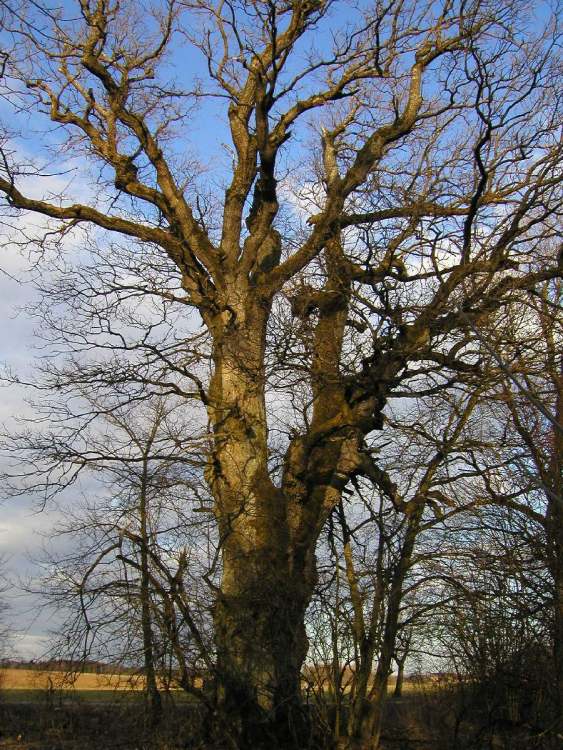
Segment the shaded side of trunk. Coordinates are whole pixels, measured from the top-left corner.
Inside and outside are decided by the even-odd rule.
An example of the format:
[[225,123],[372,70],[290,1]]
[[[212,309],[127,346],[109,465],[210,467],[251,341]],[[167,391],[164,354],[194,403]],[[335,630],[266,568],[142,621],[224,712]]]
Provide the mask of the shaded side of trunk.
[[308,647],[304,624],[305,611],[313,589],[312,581],[308,584],[306,575],[295,577],[287,576],[287,567],[281,565],[277,555],[262,552],[260,561],[247,559],[228,560],[225,570],[236,575],[237,585],[224,588],[219,596],[215,611],[215,622],[221,710],[231,725],[241,747],[299,747],[307,730],[300,694],[300,672]]

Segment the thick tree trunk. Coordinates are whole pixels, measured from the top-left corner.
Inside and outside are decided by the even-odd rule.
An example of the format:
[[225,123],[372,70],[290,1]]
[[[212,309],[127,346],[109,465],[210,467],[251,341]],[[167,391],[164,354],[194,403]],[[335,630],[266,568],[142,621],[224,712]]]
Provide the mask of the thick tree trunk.
[[224,584],[216,606],[215,619],[221,706],[237,737],[241,747],[299,747],[306,728],[300,700],[300,671],[308,646],[304,625],[305,611],[313,588],[306,576],[287,576],[287,566],[274,555],[267,556],[262,549],[258,559],[224,559],[225,573],[232,581]]
[[313,364],[314,413],[308,434],[294,437],[287,450],[281,487],[275,486],[269,474],[265,390],[265,332],[271,302],[259,298],[247,280],[239,279],[225,298],[221,315],[208,323],[213,336],[214,373],[210,382],[208,412],[214,432],[213,450],[206,475],[215,500],[215,512],[220,535],[223,566],[221,588],[215,610],[220,703],[242,747],[299,747],[307,725],[301,708],[300,670],[307,651],[304,617],[316,583],[315,544],[324,522],[340,499],[342,489],[351,473],[359,466],[363,433],[354,423],[373,410],[373,403],[362,401],[352,408],[347,402],[338,369],[341,341],[346,320],[347,296],[341,292],[333,294],[321,312],[316,332],[318,343]]
[[266,310],[255,303],[248,309],[236,306],[234,301],[230,308],[232,319],[215,339],[214,360],[215,368],[209,392],[209,412],[214,431],[214,448],[208,469],[208,479],[213,492],[222,553],[222,581],[215,607],[215,631],[220,709],[240,748],[279,747],[299,747],[299,736],[306,729],[300,699],[300,671],[308,647],[304,624],[305,613],[315,585],[314,540],[311,536],[296,553],[288,519],[288,501],[283,492],[273,484],[268,471],[267,433],[263,371]]

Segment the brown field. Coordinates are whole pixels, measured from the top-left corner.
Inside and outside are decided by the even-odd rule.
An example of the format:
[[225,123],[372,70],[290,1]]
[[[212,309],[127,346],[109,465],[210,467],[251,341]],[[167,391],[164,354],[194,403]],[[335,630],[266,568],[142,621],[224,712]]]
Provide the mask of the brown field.
[[[405,677],[402,688],[403,693],[416,692],[420,692],[424,689],[434,689],[446,679],[433,675],[426,675],[423,677],[418,676],[414,678]],[[323,669],[315,670],[317,669],[310,670],[306,680],[302,680],[302,688],[307,691],[307,687],[311,687],[315,690],[319,690],[322,684],[323,691],[330,690],[331,681],[329,677],[323,675]],[[342,677],[343,693],[349,693],[353,679],[353,675],[348,668]],[[388,694],[392,694],[396,685],[396,675],[390,675],[387,688]],[[369,686],[373,683],[370,679]]]
[[22,669],[7,668],[0,670],[0,688],[4,690],[29,690],[60,689],[87,691],[112,690],[143,690],[143,681],[142,677],[131,675],[83,673],[77,674],[71,674],[53,671],[41,671]]
[[[67,673],[59,671],[42,671],[26,669],[5,668],[0,670],[0,690],[44,690],[48,689],[78,691],[139,691],[144,689],[144,676],[125,674]],[[417,681],[405,680],[403,687],[404,692],[419,692],[423,687],[426,689],[436,687],[432,678],[426,678],[423,682]],[[392,675],[389,681],[388,690],[390,694],[395,686],[395,679]],[[195,687],[201,687],[201,681],[196,677]]]
[[[8,691],[27,690],[64,690],[80,692],[109,691],[140,691],[144,689],[144,679],[143,675],[122,674],[72,673],[57,671],[4,668],[0,670],[0,690]],[[202,680],[196,676],[193,687],[202,688]],[[169,685],[167,689],[175,692],[181,689]]]

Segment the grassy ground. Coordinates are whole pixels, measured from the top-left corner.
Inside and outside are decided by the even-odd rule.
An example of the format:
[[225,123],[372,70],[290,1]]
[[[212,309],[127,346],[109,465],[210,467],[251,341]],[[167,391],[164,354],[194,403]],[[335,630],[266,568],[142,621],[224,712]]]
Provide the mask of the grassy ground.
[[42,703],[51,702],[57,704],[78,701],[92,703],[116,703],[126,701],[138,702],[143,699],[143,694],[137,691],[95,690],[91,689],[83,690],[57,690],[50,694],[45,689],[23,689],[10,689],[1,691],[0,698],[3,703],[11,704],[18,703]]
[[[0,691],[0,750],[222,750],[206,736],[204,729],[204,712],[199,704],[178,690],[171,695],[163,694],[163,719],[156,729],[148,726],[143,694],[138,690],[125,690],[123,679],[109,680],[118,689],[107,689],[108,676],[84,675],[85,679],[59,690],[34,687],[38,678],[28,670],[14,670],[23,674],[10,676],[10,688]],[[401,699],[390,698],[386,707],[381,747],[385,750],[560,750],[563,746],[560,739],[552,732],[536,730],[526,724],[505,726],[499,721],[493,722],[478,701],[470,701],[461,686],[448,683],[440,684],[430,681],[407,690]],[[330,743],[321,742],[315,746],[315,750],[328,750]],[[47,685],[52,684],[57,674],[45,675]]]
[[[201,723],[203,713],[196,704],[190,705],[184,701],[174,705],[165,700],[164,717],[159,728],[153,731],[147,724],[141,693],[112,692],[91,690],[73,693],[62,700],[52,693],[30,690],[4,691],[0,696],[0,750],[225,750],[204,739]],[[411,693],[389,711],[383,746],[384,750],[452,750],[453,746],[439,741],[439,737],[427,723],[428,706],[421,707],[413,703],[415,694]],[[315,746],[315,750],[327,750],[328,746],[323,743]],[[10,702],[18,692],[24,700]]]
[[98,701],[76,700],[59,703],[46,701],[44,697],[41,701],[12,703],[0,701],[0,750],[199,750],[194,738],[201,737],[200,714],[185,704],[172,707],[166,701],[161,727],[155,730],[148,726],[143,703],[139,700],[120,700],[110,703]]
[[147,724],[142,679],[131,675],[100,675],[92,673],[69,675],[63,673],[9,668],[0,671],[0,750],[166,750],[191,747],[191,739],[201,733],[197,726],[201,712],[194,711],[193,700],[183,691],[179,690],[163,696],[164,716],[161,729],[155,733]]

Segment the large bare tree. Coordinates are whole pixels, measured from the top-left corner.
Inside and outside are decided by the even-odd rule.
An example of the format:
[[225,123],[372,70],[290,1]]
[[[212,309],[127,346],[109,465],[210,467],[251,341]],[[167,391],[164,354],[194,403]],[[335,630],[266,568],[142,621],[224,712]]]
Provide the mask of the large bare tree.
[[[64,173],[70,156],[83,157],[92,177],[81,198],[69,186],[59,195],[36,195],[44,165],[25,158],[8,135],[3,145],[3,173],[0,184],[11,217],[30,212],[50,218],[41,246],[87,225],[130,241],[130,264],[137,268],[134,288],[198,313],[210,339],[212,370],[208,383],[184,364],[144,380],[154,389],[174,389],[204,402],[213,436],[206,476],[212,495],[222,554],[222,581],[215,608],[215,636],[223,707],[242,746],[295,744],[299,728],[299,672],[308,649],[303,618],[315,585],[315,546],[319,534],[351,476],[374,472],[375,458],[366,448],[365,437],[382,426],[386,401],[401,392],[448,387],[464,372],[478,373],[479,349],[471,344],[473,329],[493,312],[562,270],[551,244],[559,212],[556,69],[552,53],[558,30],[542,3],[390,0],[373,4],[308,0],[232,2],[122,2],[79,0],[61,10],[49,5],[3,3],[8,39],[3,67],[3,93],[23,122],[46,129],[46,145]],[[200,101],[206,124],[214,117],[229,140],[230,166],[205,181],[187,150]],[[282,438],[272,440],[273,413],[284,398],[294,412]],[[176,282],[144,280],[143,257],[158,258]],[[167,357],[147,335],[143,343],[161,365]],[[104,371],[90,367],[91,382],[103,381]],[[22,242],[30,234],[18,224]],[[397,500],[397,512],[411,512]]]

